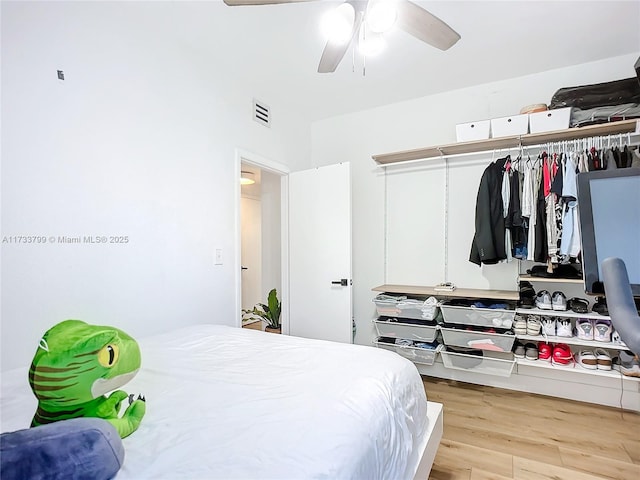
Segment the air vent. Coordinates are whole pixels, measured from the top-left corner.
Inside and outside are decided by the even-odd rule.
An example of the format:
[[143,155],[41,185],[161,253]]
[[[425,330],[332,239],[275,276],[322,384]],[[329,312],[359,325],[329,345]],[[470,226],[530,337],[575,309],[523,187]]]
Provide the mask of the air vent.
[[260,101],[254,100],[253,103],[253,110],[254,120],[261,124],[265,126],[270,127],[270,122],[271,120],[269,107]]

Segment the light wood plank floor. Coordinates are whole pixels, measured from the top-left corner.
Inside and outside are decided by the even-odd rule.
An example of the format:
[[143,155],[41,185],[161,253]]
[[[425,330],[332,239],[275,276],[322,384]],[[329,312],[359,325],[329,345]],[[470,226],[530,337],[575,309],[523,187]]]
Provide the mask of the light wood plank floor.
[[433,480],[485,480],[490,479],[541,480],[584,480],[607,479],[640,480],[640,414],[609,407],[428,377],[423,377],[428,399],[444,404],[444,434],[429,478]]

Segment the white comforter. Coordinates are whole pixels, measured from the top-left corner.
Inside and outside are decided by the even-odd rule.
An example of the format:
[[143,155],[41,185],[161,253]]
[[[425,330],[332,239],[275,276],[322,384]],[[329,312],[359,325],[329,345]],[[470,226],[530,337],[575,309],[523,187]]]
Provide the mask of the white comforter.
[[[427,402],[422,382],[414,364],[394,353],[372,347],[334,343],[213,325],[199,325],[140,340],[143,366],[137,376],[122,388],[130,393],[144,393],[147,401],[147,412],[139,429],[125,440],[126,462],[116,478],[229,479],[396,479],[413,477],[425,442]],[[37,404],[29,388],[26,368],[5,373],[2,378],[1,405],[3,432],[27,427]]]

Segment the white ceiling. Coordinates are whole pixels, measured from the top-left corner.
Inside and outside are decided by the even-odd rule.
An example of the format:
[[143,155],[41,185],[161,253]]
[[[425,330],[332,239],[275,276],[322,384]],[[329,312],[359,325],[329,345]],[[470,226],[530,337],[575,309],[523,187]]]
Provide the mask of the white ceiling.
[[[357,56],[352,72],[352,55],[349,51],[334,74],[317,74],[317,67],[324,45],[318,26],[322,14],[342,2],[321,0],[302,3],[261,6],[228,7],[220,1],[171,3],[165,27],[178,43],[200,57],[214,69],[233,79],[234,85],[241,86],[271,107],[284,104],[304,110],[306,119],[314,120],[441,92],[607,58],[640,52],[640,1],[559,1],[414,1],[448,23],[463,38],[447,52],[439,51],[399,30],[389,36],[386,52],[366,62],[366,76],[362,71],[362,59]],[[635,74],[630,64],[629,77]],[[559,79],[559,86],[567,86]]]

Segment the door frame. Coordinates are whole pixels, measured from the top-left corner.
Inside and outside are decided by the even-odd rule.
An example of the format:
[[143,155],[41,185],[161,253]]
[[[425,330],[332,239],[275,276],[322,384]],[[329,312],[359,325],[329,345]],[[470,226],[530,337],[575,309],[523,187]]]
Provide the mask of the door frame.
[[237,327],[242,327],[242,309],[241,305],[242,299],[241,252],[242,239],[241,234],[241,188],[239,180],[241,175],[241,163],[249,164],[269,172],[279,175],[281,179],[280,187],[281,205],[280,217],[281,229],[281,285],[280,300],[282,305],[281,314],[281,330],[283,334],[289,334],[289,265],[288,250],[289,240],[288,217],[288,180],[289,168],[285,165],[244,149],[235,148],[234,183],[235,198],[234,203],[235,231],[235,249],[234,268],[236,277],[235,300],[235,323]]

